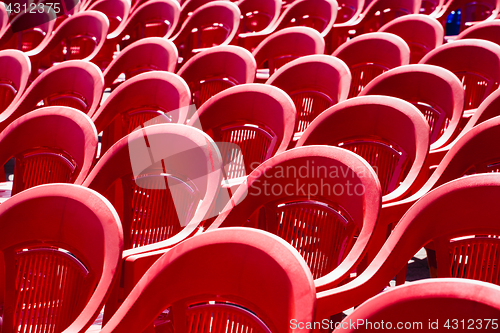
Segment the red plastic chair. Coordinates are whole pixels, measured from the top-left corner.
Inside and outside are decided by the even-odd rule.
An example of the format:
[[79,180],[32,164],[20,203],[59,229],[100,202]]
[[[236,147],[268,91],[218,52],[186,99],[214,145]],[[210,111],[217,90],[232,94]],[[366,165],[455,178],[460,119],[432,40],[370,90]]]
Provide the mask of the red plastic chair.
[[464,134],[466,133],[475,126],[485,121],[500,115],[500,90],[497,89],[492,93],[483,101],[467,123],[460,134]]
[[24,52],[30,51],[51,37],[56,21],[56,13],[47,6],[42,13],[36,11],[32,12],[28,11],[16,16],[17,17],[12,18],[10,24],[4,27],[0,32],[0,49],[17,49]]
[[0,8],[0,30],[2,30],[7,26],[9,25],[9,14],[5,5]]
[[457,35],[469,27],[482,21],[490,21],[495,19],[500,12],[500,2],[493,0],[482,0],[478,1],[464,0],[448,0],[443,6],[439,12],[434,15],[441,23],[445,29],[446,35]]
[[354,20],[350,20],[344,23],[335,24],[325,39],[327,47],[327,53],[332,53],[341,45],[354,37],[371,32],[377,31],[385,24],[401,16],[411,14],[418,14],[421,6],[421,0],[379,0],[371,1],[365,0],[365,8],[359,16]]
[[189,86],[192,96],[192,103],[198,108],[206,101],[216,94],[228,88],[236,85],[254,82],[256,70],[256,63],[254,58],[250,52],[240,47],[227,45],[229,46],[216,46],[201,52],[189,59],[179,70],[177,74],[183,78]]
[[[141,131],[136,131],[121,139],[107,151],[90,173],[83,185],[92,189],[106,196],[116,208],[121,218],[124,230],[124,249],[140,248],[150,244],[161,242],[160,246],[166,246],[171,243],[164,240],[177,239],[184,235],[190,235],[200,228],[199,224],[203,221],[219,189],[221,180],[221,159],[214,142],[204,133],[192,127],[176,124],[161,124],[144,127]],[[136,253],[157,248],[150,246]],[[187,225],[186,230],[178,234]],[[151,154],[151,159],[144,155]]]
[[408,46],[404,40],[398,36],[389,33],[377,32],[366,34],[356,37],[340,46],[332,55],[337,57],[345,62],[351,71],[352,78],[351,87],[348,98],[357,96],[362,89],[373,79],[384,72],[393,68],[408,64],[410,57],[410,51]]
[[[393,329],[426,330],[430,329],[441,332],[455,328],[461,331],[466,329],[479,328],[483,331],[490,332],[499,331],[500,305],[497,301],[500,297],[500,288],[491,284],[459,279],[440,279],[438,280],[426,280],[388,290],[366,301],[340,323],[334,332],[354,332],[373,331],[375,326],[386,330]],[[353,325],[348,325],[351,323],[360,323]]]
[[[376,222],[381,202],[381,193],[380,184],[375,173],[364,160],[355,154],[341,148],[324,146],[310,146],[293,149],[275,156],[257,167],[235,193],[228,205],[208,229],[242,226],[262,229],[280,236],[296,248],[306,261],[314,277],[317,290],[326,290],[343,282],[355,269],[366,254],[373,237],[377,237]],[[385,238],[385,229],[377,235]],[[356,232],[360,232],[357,239],[353,238]]]
[[12,105],[0,114],[0,131],[4,129],[12,122],[21,116],[40,107],[47,106],[68,106],[79,110],[91,116],[99,105],[103,91],[103,77],[101,72],[97,66],[86,61],[78,60],[71,60],[54,66],[40,75],[26,90],[17,103]]
[[139,74],[150,71],[165,71],[174,72],[177,64],[178,53],[174,44],[170,41],[166,39],[158,37],[150,37],[139,40],[125,48],[107,67],[103,74],[104,78],[104,87],[113,89],[123,82],[121,75],[124,74],[124,79],[126,80]]
[[181,6],[179,18],[179,24],[174,27],[174,30],[172,35],[176,35],[180,30],[185,21],[199,8],[204,5],[210,2],[215,1],[213,0],[185,0],[187,1],[179,2]]
[[66,333],[85,332],[97,317],[105,302],[119,270],[123,244],[122,231],[117,213],[106,199],[95,192],[80,186],[67,184],[50,184],[29,189],[11,198],[0,206],[0,248],[2,252],[2,286],[0,290],[2,297],[3,317],[2,332],[24,332],[36,330],[40,332],[62,332]]
[[384,202],[389,202],[402,197],[411,189],[424,164],[429,148],[429,127],[425,119],[416,107],[405,101],[397,98],[386,96],[363,96],[342,102],[326,110],[315,119],[306,130],[298,142],[297,146],[325,144],[341,147],[352,151],[365,158],[376,171],[381,183]]
[[114,31],[121,31],[126,24],[129,16],[130,10],[130,2],[126,0],[100,0],[95,2],[88,6],[85,10],[93,10],[101,12],[106,15],[109,21],[108,38],[114,38]]
[[166,253],[153,265],[139,282],[121,307],[101,332],[143,332],[166,308],[170,309],[163,322],[156,325],[157,330],[161,327],[170,332],[176,331],[185,332],[210,327],[210,332],[238,332],[242,331],[263,332],[306,332],[306,330],[294,330],[290,328],[290,321],[310,322],[313,318],[315,307],[315,290],[311,274],[302,258],[289,244],[277,237],[262,231],[243,228],[231,228],[206,233],[189,239]]
[[448,0],[422,0],[422,2],[420,10],[420,14],[428,15],[432,17],[435,17],[439,12],[442,8],[444,4],[448,2]]
[[496,18],[496,20],[481,22],[472,26],[458,35],[456,39],[458,40],[465,39],[482,39],[490,41],[500,45],[500,20]]
[[251,33],[258,32],[275,25],[281,13],[282,5],[282,0],[241,0],[236,2],[240,10],[241,14],[240,26],[239,29],[238,34]]
[[286,64],[279,69],[267,80],[266,84],[275,86],[285,91],[293,99],[297,112],[298,121],[295,126],[292,147],[296,142],[302,133],[317,116],[322,112],[333,105],[346,99],[350,88],[351,81],[351,77],[349,69],[345,63],[337,58],[325,55],[312,55],[302,57]]
[[0,133],[0,165],[4,166],[11,158],[15,158],[14,179],[12,186],[12,195],[38,185],[50,183],[70,183],[81,184],[89,173],[94,162],[98,145],[96,129],[89,117],[75,109],[64,107],[45,107],[31,112],[21,117],[12,123]]
[[179,64],[183,64],[194,55],[204,49],[220,45],[227,45],[232,41],[236,34],[239,26],[241,14],[237,5],[228,1],[212,1],[195,10],[191,16],[184,21],[178,33],[170,39],[175,43],[179,52]]
[[417,64],[398,67],[380,75],[372,81],[361,91],[360,96],[369,95],[386,95],[400,98],[411,103],[419,109],[425,117],[430,127],[430,134],[431,150],[445,146],[454,138],[458,131],[463,112],[464,91],[461,83],[455,75],[446,69],[436,66]]
[[439,21],[429,16],[420,14],[410,14],[398,18],[391,21],[380,28],[378,32],[385,32],[392,33],[401,37],[408,45],[410,49],[410,63],[414,64],[419,62],[428,52],[442,45],[444,38],[444,31]]
[[99,133],[103,131],[101,150],[101,156],[115,143],[126,135],[139,128],[158,123],[185,123],[191,99],[191,95],[188,87],[184,80],[175,74],[161,71],[140,74],[128,80],[113,91],[99,109],[91,116]]
[[226,179],[232,179],[244,177],[257,165],[273,156],[286,150],[292,137],[296,119],[296,110],[292,100],[285,92],[273,86],[257,84],[244,84],[229,88],[211,98],[201,106],[189,121],[189,125],[198,127],[210,135],[214,141],[235,144],[241,148],[240,157],[234,150],[232,145],[221,145],[221,154],[227,171]]
[[[500,140],[500,118],[496,117],[480,124],[474,127],[464,134],[460,136],[450,148],[443,148],[436,151],[428,156],[424,170],[428,170],[434,167],[434,171],[425,184],[412,195],[402,200],[383,205],[379,219],[379,223],[388,226],[390,230],[393,224],[398,222],[406,212],[414,203],[431,190],[443,184],[470,174],[498,172],[500,159],[499,148],[497,144]],[[441,154],[446,155],[436,163],[435,158]]]
[[[500,235],[500,226],[495,218],[500,214],[498,200],[500,193],[500,176],[496,174],[482,174],[462,178],[448,183],[427,194],[408,210],[373,261],[362,274],[351,282],[341,287],[318,293],[316,321],[329,317],[331,313],[337,313],[359,304],[380,292],[413,255],[426,244],[432,241],[437,245],[438,273],[439,277],[460,277],[499,282],[498,250],[499,238],[484,236],[473,237],[477,235]],[[467,265],[459,265],[461,245],[463,246],[462,259],[467,261]],[[498,303],[497,299],[491,298],[489,293],[488,298]]]
[[263,40],[255,49],[252,53],[256,60],[258,70],[257,73],[257,82],[264,82],[279,68],[289,62],[302,56],[317,54],[323,54],[325,45],[323,38],[320,33],[313,29],[308,27],[291,27],[279,31],[272,34]]
[[469,39],[465,39],[444,45],[428,53],[419,63],[436,65],[447,69],[454,73],[461,80],[465,90],[465,110],[473,109],[477,108],[484,99],[492,92],[498,88],[500,80],[500,46],[492,42],[483,40]]
[[174,27],[178,24],[180,7],[177,1],[173,0],[152,0],[143,4],[131,14],[125,24],[116,29],[114,33],[108,35],[106,41],[98,55],[94,58],[101,68],[105,68],[113,61],[114,55],[118,50],[122,50],[131,44],[141,39],[149,37],[155,37],[168,38],[172,35]]
[[22,96],[27,85],[30,74],[31,66],[29,59],[23,52],[16,50],[4,50],[0,52],[0,114],[10,106],[16,104]]
[[299,26],[312,28],[318,31],[323,38],[328,34],[332,27],[337,15],[338,5],[336,0],[298,0],[292,2],[281,15],[275,24],[259,32],[242,33],[238,35],[238,44],[253,52],[257,46],[262,43],[264,39],[277,32],[289,27]]
[[57,63],[69,60],[79,59],[89,61],[96,55],[105,42],[109,24],[105,15],[100,12],[94,11],[85,11],[72,16],[61,24],[49,38],[32,50],[27,52],[32,64],[31,78],[34,80],[41,72]]

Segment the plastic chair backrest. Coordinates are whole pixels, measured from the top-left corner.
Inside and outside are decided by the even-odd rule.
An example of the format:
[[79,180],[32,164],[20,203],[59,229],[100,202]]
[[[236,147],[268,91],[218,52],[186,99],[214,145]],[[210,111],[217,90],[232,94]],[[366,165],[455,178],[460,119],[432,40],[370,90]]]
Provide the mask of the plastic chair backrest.
[[213,0],[187,0],[181,3],[179,4],[181,4],[179,20],[179,24],[175,27],[173,34],[174,35],[178,33],[183,24],[189,17],[193,15],[194,11],[195,11],[202,6],[210,2],[215,1]]
[[253,84],[244,84],[229,88],[211,98],[201,106],[189,121],[188,125],[199,127],[209,134],[215,142],[223,142],[238,145],[241,150],[240,154],[234,151],[234,146],[229,144],[222,145],[221,150],[224,166],[229,165],[227,177],[229,179],[244,177],[253,169],[252,165],[259,164],[276,154],[285,151],[292,137],[296,119],[296,111],[293,102],[287,94],[280,89],[269,85]]
[[27,85],[31,69],[31,64],[29,59],[23,52],[16,50],[2,50],[0,53],[0,113],[7,109],[8,107],[17,103],[23,94]]
[[[221,181],[221,158],[216,145],[206,134],[192,127],[178,124],[161,124],[144,127],[141,131],[136,131],[121,139],[107,151],[90,173],[83,185],[95,190],[108,198],[117,209],[123,223],[126,249],[139,247],[165,240],[172,237],[189,224],[194,228],[203,221],[219,189]],[[151,159],[144,156],[151,153]],[[148,147],[145,140],[149,143]]]
[[186,332],[197,327],[210,327],[212,332],[232,332],[237,330],[260,332],[306,332],[306,330],[292,330],[289,323],[293,319],[306,323],[313,319],[315,300],[315,290],[311,274],[302,258],[291,246],[281,239],[263,231],[244,228],[229,228],[205,233],[187,240],[166,253],[151,267],[113,317],[104,327],[102,332],[140,332],[153,322],[157,315],[171,306],[170,314],[173,319],[167,327],[168,331]]
[[0,279],[5,278],[5,293],[2,328],[4,332],[16,332],[36,329],[40,332],[84,332],[94,322],[108,297],[121,263],[123,239],[120,221],[114,209],[106,199],[97,193],[80,186],[68,184],[48,184],[29,189],[5,201],[0,208],[0,249],[2,253],[2,272]]
[[178,53],[174,44],[170,41],[166,39],[158,37],[150,37],[141,39],[133,43],[120,52],[116,58],[109,64],[103,74],[105,87],[112,87],[121,74],[125,74],[125,80],[142,73],[149,71],[165,71],[174,72],[177,62]]
[[282,7],[282,2],[279,0],[242,0],[237,2],[242,17],[240,21],[239,33],[243,33],[258,32],[263,30],[268,27],[274,26],[278,19],[279,19]]
[[27,53],[32,62],[32,79],[39,75],[39,70],[48,69],[56,63],[77,59],[81,60],[90,61],[99,51],[106,40],[109,24],[107,17],[101,12],[91,10],[78,13],[65,20],[54,32],[50,38],[46,39],[38,46]]
[[333,26],[337,16],[338,4],[336,0],[298,0],[291,3],[291,4],[280,17],[276,25],[275,31],[281,30],[287,27],[300,26],[310,27],[318,31],[322,37],[326,36]]
[[37,108],[45,106],[68,106],[79,110],[87,114],[91,115],[99,105],[103,91],[103,77],[101,72],[97,66],[86,61],[78,60],[71,60],[54,66],[43,73],[28,87],[17,103],[12,105],[0,114],[0,131],[12,122],[21,116]]
[[179,57],[182,58],[182,64],[190,58],[202,49],[220,45],[228,45],[233,39],[237,33],[240,21],[240,11],[237,5],[228,1],[210,1],[209,2],[195,10],[192,15],[184,21],[178,33],[170,39],[176,44],[179,51]]
[[482,39],[490,41],[500,45],[500,20],[496,19],[497,20],[481,22],[476,24],[460,33],[457,37],[456,40],[467,39]]
[[465,110],[473,109],[477,108],[486,97],[492,92],[498,88],[500,80],[500,46],[490,41],[474,39],[464,39],[441,46],[427,54],[419,63],[436,65],[447,69],[454,73],[461,80],[465,90]]
[[[381,203],[381,193],[380,184],[375,173],[363,159],[351,152],[336,147],[320,146],[307,146],[293,149],[275,156],[258,166],[236,192],[228,205],[208,229],[242,226],[262,229],[280,236],[296,248],[306,261],[316,281],[317,288],[339,283],[349,275],[364,256],[374,232]],[[360,232],[357,240],[353,238],[356,232]]]
[[99,109],[91,116],[99,132],[104,131],[102,141],[101,155],[121,138],[135,130],[150,125],[158,123],[184,123],[187,117],[191,96],[188,86],[182,78],[175,74],[162,71],[153,71],[138,75],[126,81],[113,91]]
[[479,106],[474,113],[463,129],[461,135],[466,133],[475,126],[489,119],[496,117],[500,115],[500,91],[498,88],[488,96],[484,100]]
[[228,88],[236,85],[254,82],[256,70],[256,63],[254,58],[250,52],[238,46],[226,45],[222,46],[216,46],[203,51],[194,56],[185,63],[179,70],[177,74],[183,78],[189,86],[192,96],[192,103],[199,107],[207,100],[216,94]]
[[334,24],[349,22],[358,18],[362,11],[364,6],[364,0],[338,0],[339,9],[338,7],[337,17]]
[[337,58],[326,55],[311,55],[299,58],[286,64],[279,69],[267,80],[266,84],[275,86],[285,91],[293,99],[297,112],[298,121],[295,126],[295,135],[302,133],[312,121],[322,112],[333,105],[346,99],[350,88],[351,75],[348,67],[343,61]]
[[[458,239],[463,236],[480,235],[500,235],[500,226],[497,222],[496,217],[500,213],[497,199],[500,194],[500,176],[496,174],[482,174],[462,178],[450,182],[428,193],[410,208],[397,225],[377,255],[364,272],[351,282],[341,287],[318,293],[317,319],[324,317],[328,318],[330,314],[339,312],[359,304],[383,289],[388,283],[418,250],[433,240],[436,246],[438,265],[447,268],[451,274],[449,263],[450,255],[449,243],[450,239]],[[465,253],[461,260],[466,260],[469,268],[475,268],[476,273],[483,274],[488,278],[493,277],[498,279],[499,275],[498,256],[498,248],[499,238],[489,237],[472,237],[472,243],[484,241],[498,245],[491,247],[491,252],[485,251],[483,246],[469,246],[470,253]],[[448,263],[439,259],[448,258]],[[496,254],[496,259],[490,256]]]
[[[468,280],[458,279],[429,279],[391,289],[370,299],[354,310],[334,331],[335,333],[344,332],[354,332],[371,331],[375,327],[389,329],[398,327],[413,330],[430,329],[443,330],[449,327],[480,327],[487,331],[494,331],[498,329],[498,321],[492,318],[500,318],[500,305],[496,300],[500,298],[500,288],[491,284]],[[360,324],[349,327],[349,323],[358,323]]]
[[409,64],[410,55],[410,51],[408,46],[404,40],[398,36],[388,33],[378,32],[369,33],[356,37],[340,46],[332,55],[337,57],[345,62],[350,69],[352,77],[351,89],[348,98],[357,96],[362,89],[374,78],[388,70],[396,67]]
[[360,92],[359,96],[370,95],[385,95],[400,98],[411,103],[419,109],[425,117],[430,127],[430,134],[431,150],[444,146],[453,139],[463,115],[464,91],[461,83],[455,75],[446,69],[437,66],[418,64],[398,67],[380,75],[372,81]]
[[444,31],[439,21],[429,16],[420,14],[410,14],[395,19],[381,27],[378,31],[392,33],[401,37],[408,45],[410,49],[410,63],[415,64],[419,62],[428,52],[443,44],[444,36]]
[[47,183],[70,183],[81,184],[89,173],[94,162],[97,150],[97,132],[94,125],[88,116],[74,109],[66,107],[46,107],[31,112],[21,117],[12,123],[0,133],[0,165],[3,165],[12,158],[15,158],[14,183],[13,181],[12,196],[28,188]]
[[336,105],[323,112],[310,124],[298,142],[297,146],[324,144],[338,146],[352,151],[365,158],[375,170],[380,180],[384,201],[394,200],[406,194],[410,189],[425,161],[429,148],[429,127],[424,117],[416,107],[405,101],[397,98],[386,96],[365,96],[346,100]]
[[283,29],[272,34],[263,40],[255,49],[252,53],[256,60],[258,69],[269,68],[269,76],[282,66],[287,63],[302,56],[316,54],[323,54],[325,46],[324,40],[320,33],[313,29],[308,27],[292,27]]
[[108,36],[112,37],[114,32],[117,30],[121,30],[124,25],[125,27],[130,11],[130,2],[127,0],[99,0],[90,5],[87,10],[93,10],[102,12],[108,18],[109,22]]
[[20,14],[13,18],[11,20],[10,24],[4,27],[0,32],[0,47],[3,49],[17,49],[24,52],[30,51],[39,45],[51,36],[55,25],[56,17],[56,13],[46,6],[41,14],[38,10],[32,12],[29,10]]

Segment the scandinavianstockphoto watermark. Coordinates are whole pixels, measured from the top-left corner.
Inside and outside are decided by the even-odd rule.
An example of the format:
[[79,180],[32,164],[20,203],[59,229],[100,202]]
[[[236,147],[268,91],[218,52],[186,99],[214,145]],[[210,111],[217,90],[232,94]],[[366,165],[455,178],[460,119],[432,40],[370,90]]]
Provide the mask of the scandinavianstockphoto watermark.
[[268,167],[258,169],[259,163],[255,162],[250,165],[253,169],[253,175],[256,179],[253,183],[249,190],[249,195],[254,196],[279,196],[283,195],[292,196],[300,196],[310,198],[318,196],[360,196],[364,195],[366,190],[364,186],[359,180],[365,177],[372,177],[372,174],[365,168],[357,170],[343,165],[334,165],[328,166],[315,164],[314,159],[299,166],[293,165]]

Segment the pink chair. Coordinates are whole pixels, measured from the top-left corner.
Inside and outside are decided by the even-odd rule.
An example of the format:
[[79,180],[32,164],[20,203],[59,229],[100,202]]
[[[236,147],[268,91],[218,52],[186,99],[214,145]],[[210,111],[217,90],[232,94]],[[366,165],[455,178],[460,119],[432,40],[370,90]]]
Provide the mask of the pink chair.
[[17,50],[4,50],[0,52],[0,114],[10,106],[16,104],[22,96],[27,85],[30,74],[31,66],[29,58],[22,52]]
[[381,27],[378,31],[392,33],[401,37],[408,45],[410,49],[410,63],[415,64],[419,62],[428,52],[442,45],[444,38],[444,31],[439,21],[429,16],[420,14],[410,14],[395,19]]
[[[176,35],[180,30],[182,26],[186,21],[194,12],[195,11],[202,6],[210,2],[215,1],[213,0],[187,0],[185,1],[179,2],[181,6],[180,11],[179,20],[179,24],[177,24],[174,28],[172,35]],[[141,1],[137,1],[135,5],[136,6]]]
[[455,75],[446,69],[436,66],[417,64],[398,67],[380,75],[372,81],[360,92],[359,96],[370,95],[386,95],[400,98],[411,103],[419,109],[425,117],[430,127],[430,150],[441,148],[453,140],[458,132],[463,113],[464,90],[461,83]]
[[272,34],[263,40],[255,49],[252,53],[256,60],[258,70],[256,78],[258,82],[264,83],[275,71],[285,64],[302,56],[317,54],[323,54],[325,44],[322,36],[314,29],[306,27],[291,27],[279,31]]
[[130,5],[129,1],[125,0],[99,0],[89,5],[85,10],[93,10],[101,12],[107,16],[109,23],[108,38],[114,38],[114,31],[121,31],[126,24],[129,16],[130,10]]
[[79,110],[87,114],[92,115],[99,105],[103,91],[103,77],[101,72],[97,66],[86,61],[78,60],[71,60],[54,66],[40,75],[26,90],[17,103],[12,105],[0,114],[0,130],[4,129],[12,122],[21,116],[40,107],[47,106],[68,106]]
[[101,150],[101,156],[116,142],[134,130],[158,123],[185,123],[191,99],[189,88],[183,79],[175,74],[161,71],[153,71],[146,73],[140,74],[128,80],[113,91],[99,109],[91,116],[99,133],[103,131]]
[[328,34],[332,27],[337,15],[338,5],[336,0],[298,0],[291,3],[280,16],[276,23],[259,32],[242,33],[238,35],[238,44],[253,52],[257,46],[265,39],[271,35],[289,27],[299,26],[312,28],[318,31],[322,38]]
[[250,52],[240,47],[234,46],[227,45],[223,46],[215,46],[199,53],[187,61],[179,70],[177,74],[183,78],[189,86],[192,96],[192,103],[198,108],[211,97],[220,92],[228,88],[236,85],[254,82],[256,71],[256,63],[254,58]]
[[[498,174],[482,174],[462,178],[448,183],[430,192],[408,210],[373,261],[361,275],[346,285],[322,292],[317,294],[317,309],[315,321],[329,318],[330,314],[339,312],[360,304],[380,292],[413,255],[426,244],[432,241],[437,245],[438,273],[439,277],[459,277],[476,279],[491,282],[499,282],[498,250],[500,227],[495,218],[500,212],[497,198],[500,194],[500,178]],[[488,298],[498,303],[489,293]],[[461,254],[459,250],[462,245],[464,250]],[[467,274],[463,274],[465,266]],[[474,293],[479,294],[477,288]],[[458,316],[463,312],[457,312]],[[439,274],[440,268],[443,273]]]
[[[238,331],[267,332],[306,332],[306,330],[291,330],[290,321],[312,322],[315,308],[315,289],[311,275],[303,259],[289,244],[277,237],[262,231],[243,228],[232,228],[205,233],[185,241],[163,255],[147,272],[137,284],[113,318],[106,324],[101,332],[141,332],[151,327],[158,315],[164,312],[162,322],[157,321],[156,330],[187,332],[191,330],[209,327],[211,332],[234,332]],[[169,307],[168,314],[163,311]]]
[[386,96],[365,96],[346,100],[336,105],[323,112],[311,123],[297,143],[297,147],[308,145],[329,145],[338,146],[352,151],[365,158],[376,171],[381,183],[384,203],[402,198],[412,189],[423,166],[429,149],[429,127],[425,119],[416,107],[405,101],[397,98]]
[[239,26],[241,14],[237,5],[228,1],[212,1],[195,10],[191,16],[184,21],[178,33],[174,36],[171,39],[177,47],[179,54],[179,64],[183,64],[194,55],[204,49],[220,45],[227,45],[232,41],[236,34]]
[[343,23],[335,24],[328,35],[325,37],[327,53],[331,53],[348,40],[360,35],[377,31],[385,24],[398,17],[410,14],[418,14],[421,6],[421,0],[377,0],[371,1],[365,0],[365,7],[360,15],[354,19]]
[[178,23],[180,7],[177,1],[173,0],[152,0],[143,4],[130,14],[126,22],[118,27],[112,34],[108,35],[106,40],[101,50],[96,56],[94,61],[102,68],[106,68],[113,60],[115,55],[119,50],[123,50],[131,44],[143,38],[154,37],[169,38],[172,34],[174,28]]
[[267,80],[266,84],[275,86],[285,91],[293,99],[297,112],[297,120],[294,131],[294,138],[291,144],[293,146],[300,137],[302,133],[319,114],[328,108],[346,99],[350,88],[351,81],[351,77],[349,69],[345,63],[337,58],[325,55],[312,55],[299,58],[290,62],[279,69]]
[[4,27],[0,32],[0,49],[17,49],[24,52],[32,50],[49,38],[52,34],[56,20],[56,13],[46,5],[43,12],[41,13],[37,11],[32,12],[30,11],[25,12],[12,18],[10,24]]
[[[437,280],[426,280],[388,290],[366,301],[340,323],[334,333],[373,331],[375,326],[387,330],[392,329],[425,330],[430,329],[438,331],[444,331],[454,328],[460,330],[470,328],[479,328],[483,331],[496,332],[500,326],[496,318],[500,318],[500,306],[497,301],[500,297],[500,288],[491,284],[459,279],[441,279]],[[359,325],[348,325],[351,323],[359,323]]]
[[0,249],[2,253],[2,274],[0,292],[3,311],[2,316],[2,332],[26,332],[36,330],[44,332],[85,332],[98,316],[109,295],[110,289],[118,275],[123,243],[122,229],[116,212],[106,199],[97,193],[80,186],[68,184],[48,184],[29,189],[11,198],[0,205]]
[[388,33],[378,32],[369,33],[356,37],[340,46],[332,55],[344,61],[350,69],[352,77],[351,87],[348,98],[357,96],[362,89],[373,79],[386,71],[396,67],[409,64],[410,55],[410,49],[403,39],[398,36]]
[[104,79],[104,87],[113,89],[123,82],[121,76],[123,73],[125,81],[139,74],[150,71],[165,71],[174,72],[177,64],[178,53],[174,44],[170,41],[166,39],[158,37],[150,37],[141,39],[133,43],[120,52],[106,68],[103,73]]
[[[187,124],[197,127],[208,133],[214,141],[229,143],[221,146],[221,153],[224,164],[228,170],[226,178],[231,179],[244,177],[253,169],[252,165],[258,165],[271,157],[286,150],[292,137],[296,119],[296,111],[293,102],[287,94],[280,89],[269,85],[253,84],[244,84],[229,88],[211,98],[201,106]],[[241,150],[241,157],[235,157],[234,147],[230,144],[238,145]]]
[[105,42],[109,24],[105,15],[100,12],[94,11],[85,11],[72,16],[61,24],[49,38],[32,50],[27,52],[32,64],[31,78],[34,80],[41,72],[49,68],[56,63],[78,59],[88,61],[92,59],[99,51]]
[[467,39],[481,39],[490,41],[500,45],[500,19],[494,20],[486,20],[488,21],[478,23],[460,33],[457,37],[456,40]]
[[[89,117],[75,109],[64,107],[45,107],[31,112],[21,117],[12,123],[0,133],[0,165],[4,166],[11,158],[15,158],[14,180],[12,184],[12,195],[38,185],[50,183],[70,183],[81,184],[89,173],[94,162],[98,145],[96,129]],[[7,192],[3,197],[9,196]]]
[[500,3],[495,0],[483,0],[479,1],[463,0],[450,0],[444,3],[440,11],[434,14],[434,17],[439,20],[445,29],[446,35],[456,35],[473,25],[482,21],[490,21],[495,19],[500,12]]
[[[381,202],[381,193],[380,184],[375,173],[362,158],[351,152],[336,147],[320,146],[307,146],[293,149],[277,155],[255,168],[236,192],[224,210],[208,229],[242,226],[262,229],[280,236],[296,248],[306,261],[314,277],[317,291],[325,290],[346,282],[363,260],[374,237],[385,237],[385,230],[377,230],[376,222]],[[356,239],[354,234],[360,234]]]
[[465,39],[444,45],[428,53],[420,62],[420,63],[440,66],[453,72],[462,82],[465,92],[465,105],[464,110],[476,109],[484,99],[492,92],[497,89],[500,81],[500,46],[490,41],[473,39]]

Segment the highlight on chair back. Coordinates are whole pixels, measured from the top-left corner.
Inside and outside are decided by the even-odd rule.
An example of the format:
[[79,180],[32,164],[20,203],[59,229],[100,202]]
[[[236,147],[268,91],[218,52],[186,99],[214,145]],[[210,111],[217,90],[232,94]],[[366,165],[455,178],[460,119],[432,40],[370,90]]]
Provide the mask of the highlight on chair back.
[[35,187],[19,193],[0,205],[0,251],[2,251],[2,269],[0,290],[3,312],[2,328],[4,332],[17,332],[43,328],[43,332],[85,332],[97,318],[109,295],[110,289],[115,281],[121,260],[123,241],[121,225],[115,210],[107,200],[96,192],[78,185],[66,184],[49,184]]

